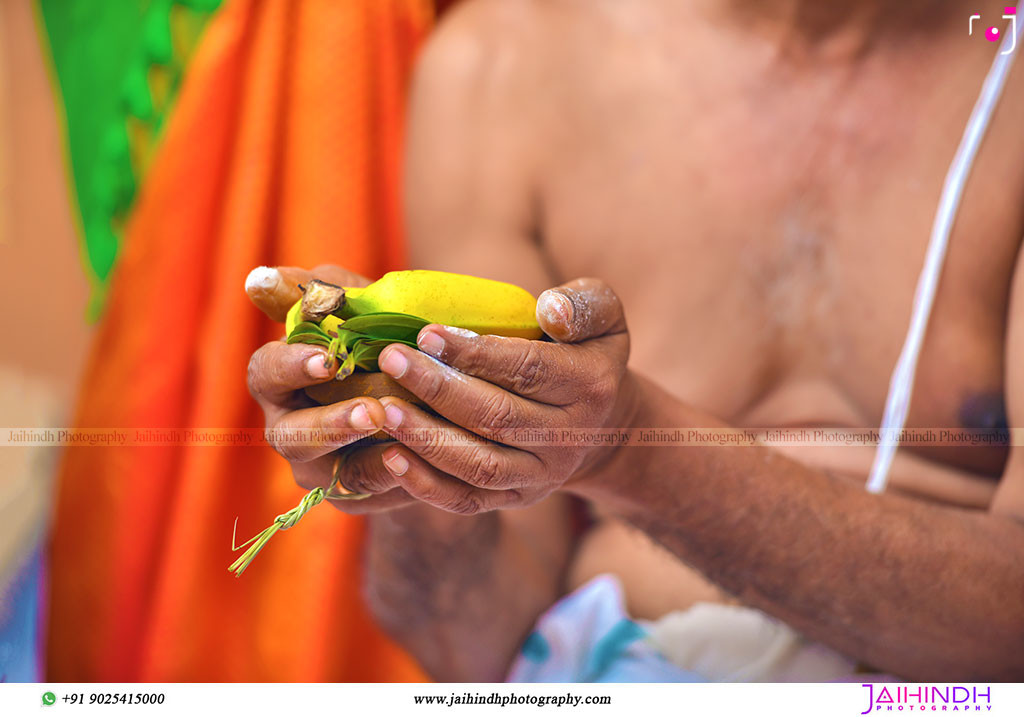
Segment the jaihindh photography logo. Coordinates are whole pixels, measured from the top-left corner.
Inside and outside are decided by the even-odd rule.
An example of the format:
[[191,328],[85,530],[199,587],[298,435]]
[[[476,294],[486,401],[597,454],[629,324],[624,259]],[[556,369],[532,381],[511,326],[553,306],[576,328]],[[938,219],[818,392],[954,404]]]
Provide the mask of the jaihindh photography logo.
[[863,695],[867,698],[867,708],[859,714],[865,715],[878,712],[913,712],[917,711],[936,712],[979,712],[984,713],[992,710],[991,686],[961,685],[929,686],[918,686],[861,684],[864,689]]

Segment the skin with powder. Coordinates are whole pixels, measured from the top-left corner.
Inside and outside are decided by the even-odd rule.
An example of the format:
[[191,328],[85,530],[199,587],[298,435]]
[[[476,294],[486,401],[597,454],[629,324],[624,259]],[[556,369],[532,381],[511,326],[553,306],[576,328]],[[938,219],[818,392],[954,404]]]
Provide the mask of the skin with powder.
[[[552,343],[474,336],[432,325],[420,333],[420,351],[394,345],[381,354],[380,368],[435,409],[435,417],[394,398],[312,407],[298,389],[332,376],[316,348],[270,343],[254,355],[249,382],[271,425],[347,427],[346,442],[372,432],[437,427],[489,437],[491,445],[375,446],[357,451],[345,475],[345,487],[375,496],[337,508],[371,516],[366,597],[377,618],[440,680],[499,680],[539,615],[568,591],[603,571],[622,577],[631,614],[651,618],[704,601],[734,601],[764,610],[807,636],[880,671],[925,681],[1023,679],[1024,664],[1024,453],[1015,445],[907,447],[899,451],[885,496],[864,492],[872,447],[662,447],[515,446],[513,428],[878,427],[893,366],[901,347],[943,177],[995,52],[993,44],[967,34],[967,17],[976,11],[995,24],[1003,4],[782,0],[535,2],[468,0],[444,20],[420,59],[412,100],[407,153],[406,220],[413,265],[485,276],[520,284],[539,295],[538,318]],[[1024,411],[1024,273],[1016,267],[1024,224],[1024,71],[1017,63],[967,186],[921,358],[908,427],[980,429],[1016,424]],[[286,452],[301,486],[327,484],[337,444]],[[259,304],[273,314],[294,297],[288,282],[269,274]],[[594,520],[581,536],[570,529],[569,502],[584,502]],[[313,273],[342,286],[362,280],[332,266]]]

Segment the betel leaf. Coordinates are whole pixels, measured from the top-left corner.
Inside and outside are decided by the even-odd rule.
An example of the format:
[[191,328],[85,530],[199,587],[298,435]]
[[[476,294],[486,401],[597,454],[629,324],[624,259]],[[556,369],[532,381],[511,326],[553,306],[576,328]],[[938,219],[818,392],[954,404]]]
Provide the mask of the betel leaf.
[[358,341],[352,351],[355,366],[365,371],[379,371],[377,360],[383,347],[375,347],[364,341]]
[[428,322],[417,317],[405,314],[380,312],[358,316],[341,323],[334,322],[329,333],[321,326],[311,322],[301,322],[294,327],[287,340],[289,344],[304,343],[326,347],[341,362],[338,371],[338,378],[343,379],[357,369],[365,371],[379,371],[377,360],[381,351],[390,344],[399,343],[417,349],[416,339],[419,332]]
[[356,332],[375,339],[396,339],[415,344],[416,337],[419,331],[429,323],[421,318],[406,314],[381,312],[361,315],[346,320],[343,325],[346,330]]
[[300,333],[319,333],[326,336],[326,332],[324,332],[318,324],[311,322],[305,321],[297,324],[292,331],[291,334]]
[[292,333],[287,338],[287,343],[290,344],[302,343],[318,345],[326,347],[331,343],[331,338],[323,334],[303,333]]
[[362,344],[375,348],[379,351],[384,349],[386,346],[394,344],[400,344],[408,346],[412,348],[417,348],[417,344],[413,341],[394,339],[364,338],[360,340]]
[[424,319],[413,315],[395,312],[374,312],[360,315],[344,321],[346,327],[351,327],[355,330],[364,330],[361,328],[354,328],[364,324],[371,324],[381,322],[385,322],[397,325],[403,325],[412,328],[419,326],[421,327],[429,323]]
[[287,337],[288,343],[313,343],[330,342],[331,337],[322,330],[319,326],[314,323],[308,322],[299,322],[292,330]]
[[389,339],[361,339],[354,342],[351,352],[351,357],[354,367],[364,371],[374,372],[379,371],[378,358],[383,349],[392,344],[399,343],[415,348],[415,344],[408,342]]
[[358,340],[365,338],[365,336],[359,333],[342,329],[337,329],[337,335],[347,349],[351,350],[352,345]]

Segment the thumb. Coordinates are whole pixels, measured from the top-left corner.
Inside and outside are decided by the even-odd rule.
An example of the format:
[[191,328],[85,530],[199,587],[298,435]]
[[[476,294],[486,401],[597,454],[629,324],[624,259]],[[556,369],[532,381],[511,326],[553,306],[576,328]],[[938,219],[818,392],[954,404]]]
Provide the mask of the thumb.
[[284,323],[288,311],[302,296],[302,292],[298,285],[307,283],[313,277],[309,271],[295,267],[274,267],[260,266],[251,271],[245,280],[245,290],[251,301],[274,321]]
[[564,343],[574,343],[627,331],[624,312],[620,300],[612,289],[600,279],[582,278],[545,291],[538,298],[536,316],[542,330],[555,340]]
[[311,271],[296,267],[281,266],[277,267],[260,266],[252,270],[246,278],[245,286],[246,292],[252,302],[273,320],[281,323],[285,322],[289,309],[302,298],[302,291],[298,286],[307,284],[314,278],[341,286],[354,287],[364,287],[370,282],[363,277],[333,265],[320,265]]

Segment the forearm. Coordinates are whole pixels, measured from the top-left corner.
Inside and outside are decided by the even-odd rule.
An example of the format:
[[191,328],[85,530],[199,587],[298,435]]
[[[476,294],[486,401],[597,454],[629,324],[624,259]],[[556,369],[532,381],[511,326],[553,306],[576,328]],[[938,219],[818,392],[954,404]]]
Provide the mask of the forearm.
[[555,545],[532,541],[512,519],[498,513],[459,517],[427,506],[416,506],[371,517],[368,555],[367,598],[377,621],[417,658],[431,676],[440,681],[502,681],[517,650],[539,615],[559,597],[568,547],[558,538]]
[[[776,616],[810,637],[884,671],[920,679],[1021,679],[1024,668],[1024,525],[981,512],[953,509],[890,495],[872,496],[859,487],[788,459],[772,449],[760,447],[715,447],[624,448],[600,474],[573,484],[573,490],[630,521],[741,600]],[[718,421],[666,398],[645,382],[635,420],[637,427],[714,426]]]

